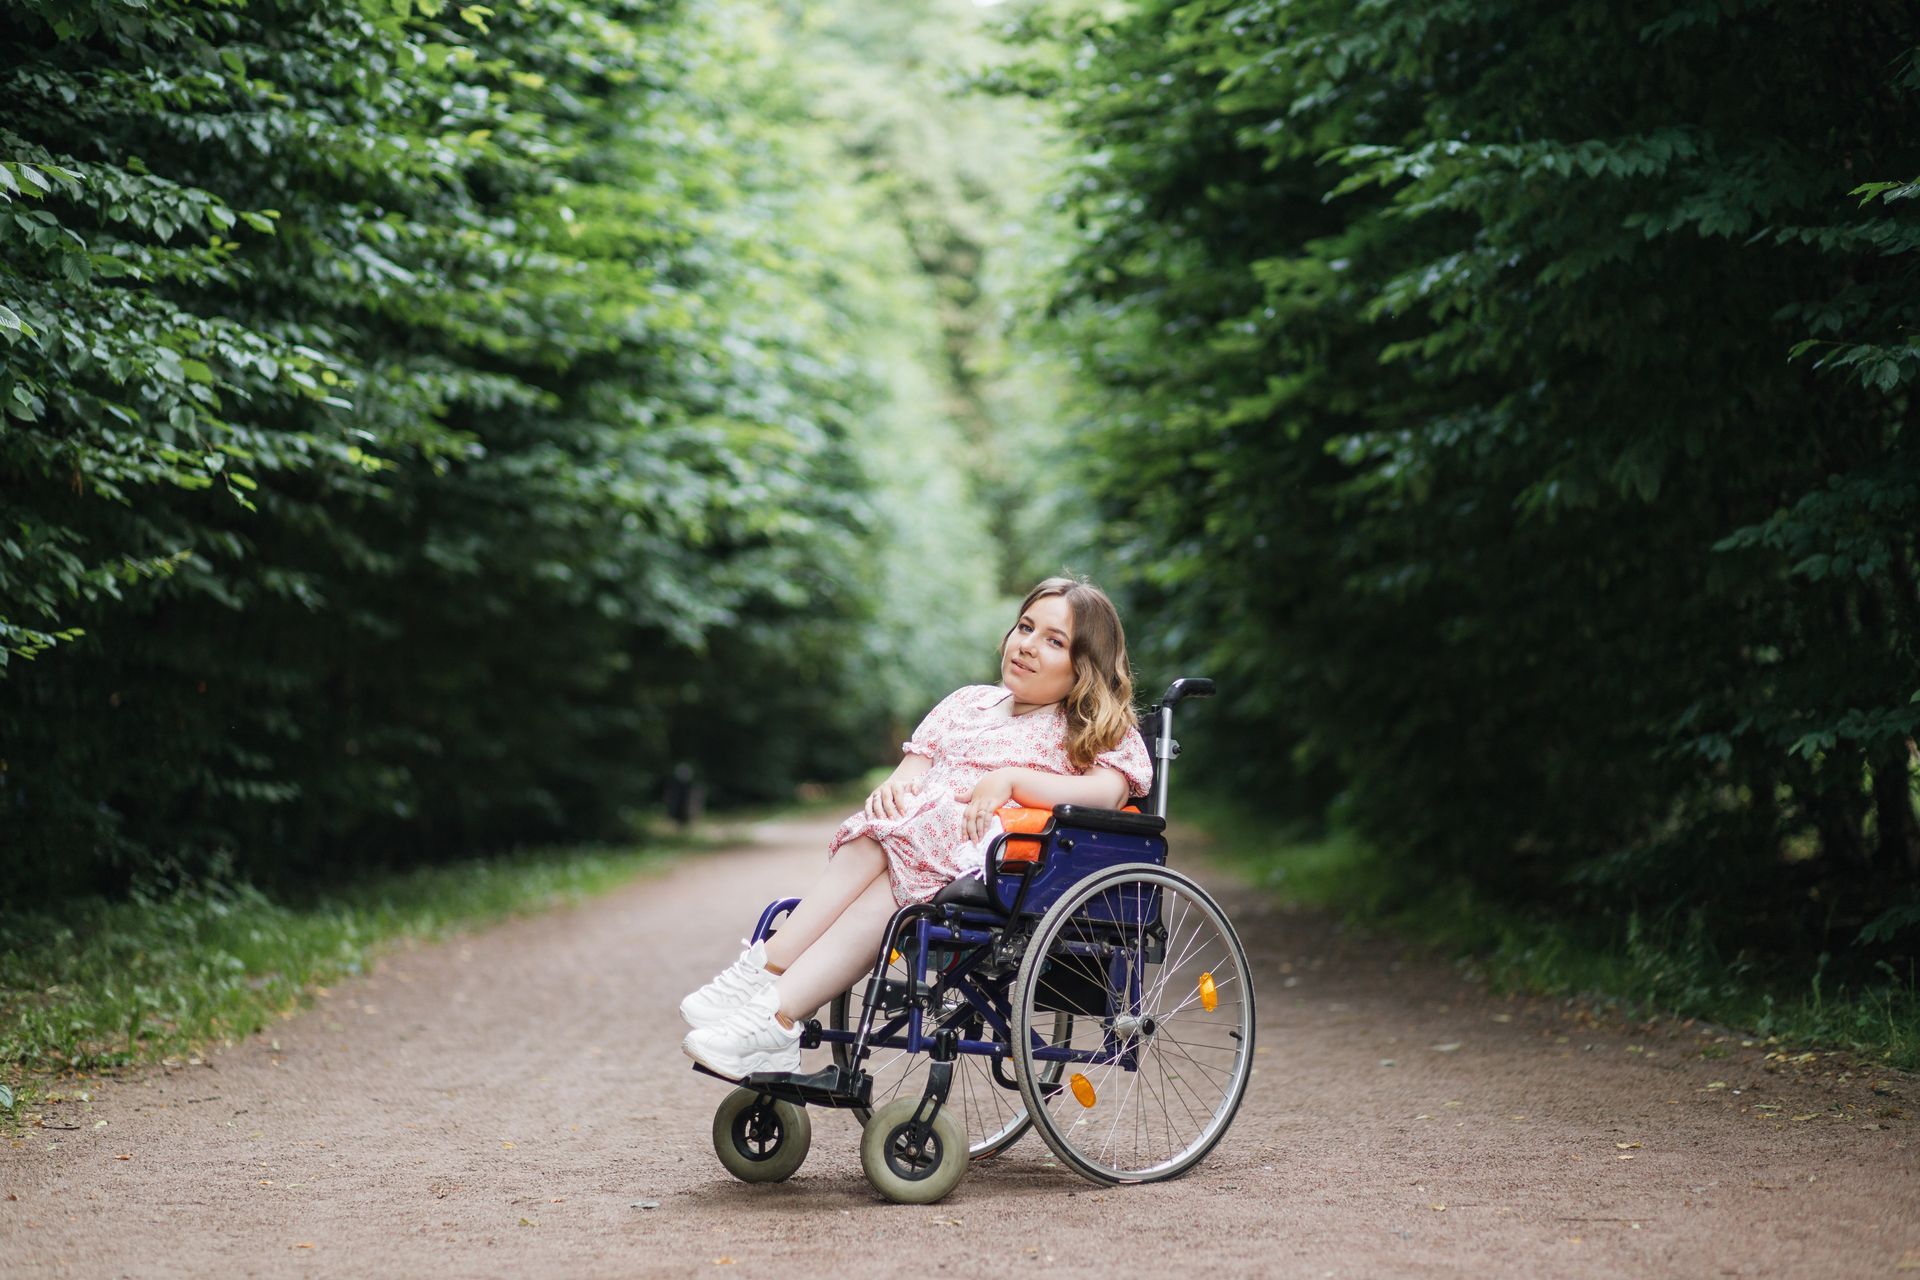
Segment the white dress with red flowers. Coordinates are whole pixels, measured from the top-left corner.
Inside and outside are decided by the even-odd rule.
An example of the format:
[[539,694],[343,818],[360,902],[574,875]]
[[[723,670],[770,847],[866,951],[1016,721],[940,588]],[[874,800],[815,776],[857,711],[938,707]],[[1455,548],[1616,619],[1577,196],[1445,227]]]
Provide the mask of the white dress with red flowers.
[[[967,843],[961,826],[966,804],[961,799],[986,772],[1007,767],[1025,767],[1068,776],[1084,773],[1072,766],[1067,754],[1065,713],[1059,704],[1012,718],[1003,704],[1013,695],[1001,685],[967,686],[948,696],[926,716],[902,750],[929,758],[933,765],[920,779],[920,789],[907,797],[902,818],[872,818],[858,812],[840,826],[830,841],[829,856],[849,841],[866,835],[875,839],[886,854],[895,901],[902,905],[928,901],[956,877],[982,872],[985,851],[999,831],[998,819],[980,841]],[[1153,767],[1139,730],[1130,727],[1119,746],[1096,757],[1095,764],[1114,768],[1125,776],[1131,796],[1145,795],[1151,783]]]

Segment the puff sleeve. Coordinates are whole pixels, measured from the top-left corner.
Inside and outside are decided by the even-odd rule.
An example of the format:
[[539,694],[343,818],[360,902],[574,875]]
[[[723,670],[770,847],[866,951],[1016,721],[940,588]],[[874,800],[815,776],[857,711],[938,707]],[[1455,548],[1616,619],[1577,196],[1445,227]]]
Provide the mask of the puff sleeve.
[[929,711],[914,731],[910,740],[902,744],[903,753],[935,759],[940,751],[942,741],[952,727],[953,713],[967,689],[963,688],[949,695]]
[[1129,728],[1121,742],[1114,748],[1095,756],[1094,765],[1110,767],[1121,773],[1127,780],[1130,797],[1144,796],[1150,788],[1153,775],[1152,762],[1143,738],[1137,728]]

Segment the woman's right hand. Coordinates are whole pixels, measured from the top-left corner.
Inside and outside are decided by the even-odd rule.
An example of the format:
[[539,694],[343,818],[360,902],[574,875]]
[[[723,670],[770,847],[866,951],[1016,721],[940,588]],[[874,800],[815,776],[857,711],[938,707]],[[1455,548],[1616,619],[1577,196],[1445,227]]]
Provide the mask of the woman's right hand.
[[864,814],[871,819],[898,819],[904,817],[909,798],[920,791],[921,785],[919,778],[901,781],[890,778],[869,794],[864,807]]

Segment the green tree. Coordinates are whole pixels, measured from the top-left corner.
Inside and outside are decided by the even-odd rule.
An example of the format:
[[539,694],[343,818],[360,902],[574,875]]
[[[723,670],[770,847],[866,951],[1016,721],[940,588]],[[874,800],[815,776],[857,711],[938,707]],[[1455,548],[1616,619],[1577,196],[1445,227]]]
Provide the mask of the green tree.
[[[0,546],[0,618],[9,665],[0,687],[5,843],[56,882],[123,875],[153,860],[230,851],[260,867],[342,866],[615,831],[676,759],[689,756],[764,793],[838,752],[873,704],[847,676],[867,601],[856,569],[866,482],[846,429],[872,396],[834,334],[847,297],[793,249],[779,138],[739,131],[725,7],[529,0],[493,7],[411,0],[206,6],[34,0],[0,18],[9,117],[0,132],[0,320],[5,540]],[[702,734],[697,708],[751,696],[776,729],[744,744]]]
[[1230,4],[1203,0],[1036,21],[1067,55],[1037,58],[1013,85],[1061,102],[1085,154],[1068,192],[1085,244],[1060,299],[1076,349],[1105,397],[1085,433],[1114,556],[1155,625],[1152,645],[1214,667],[1231,692],[1236,750],[1222,772],[1284,795],[1310,820],[1332,806],[1414,875],[1469,874],[1495,892],[1565,904],[1699,908],[1724,935],[1839,946],[1920,881],[1912,739],[1920,720],[1914,536],[1920,492],[1909,420],[1916,345],[1913,188],[1918,28],[1903,6],[1657,6]]

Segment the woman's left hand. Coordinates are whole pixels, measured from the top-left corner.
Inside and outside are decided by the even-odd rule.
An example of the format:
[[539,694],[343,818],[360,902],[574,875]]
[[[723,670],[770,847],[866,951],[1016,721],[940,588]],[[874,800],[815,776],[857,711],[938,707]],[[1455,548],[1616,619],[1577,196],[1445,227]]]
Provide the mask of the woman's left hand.
[[970,790],[957,794],[956,798],[967,805],[962,818],[963,834],[969,843],[976,842],[992,831],[995,812],[1012,798],[1013,778],[1011,770],[996,770],[983,775]]

